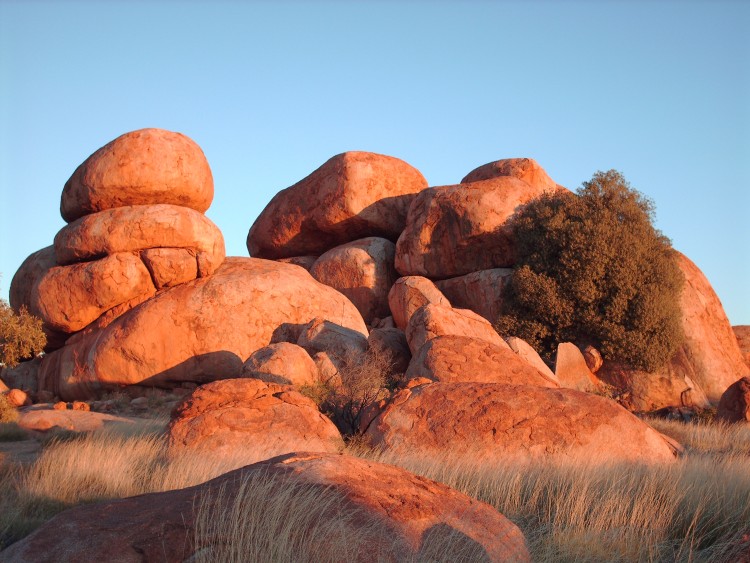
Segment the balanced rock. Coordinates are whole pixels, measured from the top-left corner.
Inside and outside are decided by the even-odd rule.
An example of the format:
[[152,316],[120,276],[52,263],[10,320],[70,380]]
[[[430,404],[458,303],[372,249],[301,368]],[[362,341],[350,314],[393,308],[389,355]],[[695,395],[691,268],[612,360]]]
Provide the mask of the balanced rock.
[[583,355],[579,349],[575,344],[565,342],[558,345],[555,362],[555,375],[561,386],[567,388],[590,392],[600,388],[601,382],[590,370]]
[[472,310],[494,324],[500,315],[503,301],[503,293],[512,273],[512,269],[502,268],[484,270],[436,282],[437,287],[450,301],[453,306]]
[[554,458],[609,462],[670,462],[675,460],[675,449],[670,441],[619,405],[605,398],[569,389],[554,389],[529,385],[504,385],[493,383],[441,383],[423,385],[399,391],[376,419],[368,427],[365,435],[374,446],[405,456],[440,459],[447,455],[470,459],[477,463],[519,461]]
[[437,288],[433,282],[423,276],[406,276],[398,279],[391,288],[388,295],[389,307],[396,327],[404,330],[414,312],[421,307],[430,303],[447,307],[451,307],[451,303]]
[[741,325],[732,327],[734,333],[737,339],[740,350],[747,366],[750,367],[750,325]]
[[339,452],[343,447],[343,439],[334,424],[319,412],[314,402],[288,386],[265,382],[257,379],[229,379],[214,382],[201,386],[175,408],[169,427],[169,446],[172,451],[197,450],[209,452],[213,456],[232,458],[240,454],[244,463],[252,463],[294,451]]
[[717,419],[728,423],[743,422],[750,423],[750,377],[743,377],[727,388],[719,402],[717,413]]
[[408,344],[412,354],[417,354],[424,344],[435,337],[448,335],[465,336],[493,343],[499,347],[507,347],[507,345],[486,319],[467,309],[461,309],[449,308],[433,304],[429,304],[419,308],[411,317],[405,331]]
[[464,336],[447,335],[433,338],[423,345],[412,359],[405,376],[406,379],[421,377],[434,381],[447,382],[472,382],[529,385],[557,388],[556,382],[519,357],[507,346],[500,346],[486,341]]
[[144,129],[124,134],[98,150],[85,160],[75,171],[64,187],[61,202],[61,213],[66,222],[71,222],[85,215],[113,208],[136,205],[169,204],[188,207],[204,213],[209,207],[213,198],[213,178],[207,161],[199,146],[185,135],[159,129]]
[[555,382],[559,387],[559,381],[556,376],[532,346],[525,341],[517,337],[509,337],[504,339],[512,351],[522,359],[534,367],[546,377],[550,380]]
[[369,237],[338,246],[322,254],[310,269],[310,273],[316,280],[337,290],[349,298],[359,311],[368,324],[375,318],[381,318],[389,314],[388,293],[397,276],[394,268],[395,244],[387,239],[376,237]]
[[435,187],[419,193],[410,207],[405,229],[397,241],[395,267],[401,275],[421,275],[435,280],[459,276],[481,270],[510,267],[515,263],[515,245],[509,220],[523,204],[543,194],[544,190],[532,186],[513,177],[502,176],[493,179],[465,184]]
[[538,189],[547,192],[554,192],[560,188],[548,175],[544,169],[533,159],[529,158],[513,158],[495,161],[481,166],[475,169],[465,176],[461,181],[462,184],[479,181],[487,180],[499,177],[509,176],[517,178]]
[[204,383],[213,380],[240,376],[244,362],[252,353],[274,341],[277,335],[297,332],[314,317],[330,318],[357,333],[366,342],[367,329],[356,308],[340,293],[315,281],[305,270],[296,266],[251,258],[229,258],[212,276],[195,280],[164,291],[114,320],[104,328],[84,335],[62,349],[45,357],[40,372],[41,388],[51,391],[65,400],[92,398],[102,391],[120,386],[141,384],[170,388],[182,382]]
[[[309,538],[307,550],[322,557],[330,557],[330,545],[356,542],[354,562],[453,559],[469,554],[472,560],[522,563],[531,561],[522,532],[492,507],[438,483],[396,467],[346,455],[301,452],[289,454],[240,468],[195,487],[79,506],[59,514],[30,535],[10,546],[1,556],[8,561],[59,562],[63,553],[69,561],[187,561],[196,559],[197,552],[211,560],[215,548],[218,552],[228,539],[211,532],[204,533],[202,545],[195,546],[197,510],[200,505],[209,518],[220,518],[238,504],[252,502],[252,491],[270,482],[277,491],[296,491],[320,500],[316,512],[307,520],[293,510],[294,520],[304,522],[311,528],[298,530]],[[259,515],[261,533],[273,537],[278,533],[272,525],[280,519],[277,514]],[[456,549],[456,553],[444,551],[447,546]]]
[[427,187],[427,182],[419,171],[399,159],[367,152],[348,152],[333,157],[300,182],[278,193],[265,208],[250,229],[247,240],[247,246],[251,256],[262,258],[281,258],[313,254],[318,255],[340,244],[371,236],[383,237],[395,241],[403,229],[408,209],[413,196]]
[[242,371],[242,377],[255,378],[266,382],[286,385],[301,386],[315,384],[319,379],[318,370],[313,360],[305,350],[297,345],[285,342],[280,342],[261,348],[253,353],[244,363]]

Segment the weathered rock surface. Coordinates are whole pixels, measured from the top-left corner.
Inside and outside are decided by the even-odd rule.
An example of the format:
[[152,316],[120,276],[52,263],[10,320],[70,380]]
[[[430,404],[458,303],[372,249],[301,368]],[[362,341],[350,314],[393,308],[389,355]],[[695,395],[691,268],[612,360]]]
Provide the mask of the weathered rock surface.
[[498,177],[509,176],[517,178],[540,190],[547,192],[555,192],[559,187],[548,175],[544,169],[533,159],[529,158],[513,158],[500,160],[488,163],[473,170],[461,180],[461,184],[492,179]]
[[351,300],[368,324],[375,318],[381,318],[389,314],[388,295],[390,289],[397,277],[394,266],[395,244],[387,239],[376,237],[369,237],[338,246],[322,254],[310,269],[310,274],[318,281],[339,291]]
[[603,358],[601,354],[594,346],[588,345],[582,351],[583,356],[587,366],[592,373],[595,374],[600,370],[603,364]]
[[278,193],[266,207],[250,229],[247,240],[247,246],[251,256],[262,258],[280,258],[312,254],[318,255],[338,245],[369,236],[379,236],[395,241],[404,227],[407,212],[413,196],[427,187],[427,182],[419,171],[399,159],[367,152],[348,152],[333,157],[300,182]]
[[499,347],[507,347],[506,343],[492,327],[487,320],[470,310],[449,308],[433,304],[428,304],[418,309],[411,317],[405,331],[408,344],[413,355],[417,353],[425,343],[435,337],[448,335],[465,336],[493,343]]
[[10,388],[16,388],[25,390],[31,392],[36,392],[38,389],[38,375],[42,359],[41,357],[36,357],[31,360],[23,362],[12,368],[6,367],[0,368],[0,379]]
[[43,405],[21,409],[18,425],[27,430],[41,432],[56,431],[89,432],[101,429],[111,425],[125,425],[134,423],[133,419],[95,412],[80,410],[62,410]]
[[177,452],[187,449],[205,451],[211,455],[230,458],[240,453],[247,464],[295,451],[339,452],[343,447],[343,441],[339,432],[331,421],[321,414],[313,401],[297,392],[290,386],[269,383],[255,379],[228,379],[207,384],[200,387],[175,408],[169,426],[168,437],[170,449]]
[[297,344],[312,354],[319,352],[327,352],[334,358],[341,360],[349,360],[365,353],[367,349],[367,331],[358,331],[321,318],[315,318],[303,327]]
[[295,257],[283,258],[277,259],[279,262],[291,264],[299,266],[309,271],[317,260],[319,256],[297,256]]
[[68,223],[85,215],[117,207],[163,203],[188,207],[204,213],[209,207],[213,198],[213,179],[209,165],[200,147],[185,135],[159,129],[144,129],[124,134],[101,148],[86,159],[75,171],[64,187],[61,200],[61,215]]
[[450,301],[453,306],[471,310],[485,318],[491,323],[496,323],[501,311],[503,299],[503,293],[512,273],[512,269],[500,268],[474,272],[466,275],[435,282],[437,287]]
[[286,385],[301,386],[315,384],[319,379],[318,370],[315,363],[307,352],[299,346],[291,343],[281,342],[261,348],[255,352],[245,361],[242,371],[242,377],[255,378],[266,382]]
[[731,327],[737,339],[739,347],[744,359],[746,365],[750,368],[750,325],[741,325]]
[[404,330],[414,312],[421,307],[430,303],[447,307],[451,307],[451,303],[437,288],[433,282],[423,276],[406,276],[398,279],[389,290],[388,299],[389,307],[396,327]]
[[182,248],[151,248],[140,252],[141,259],[151,275],[154,284],[157,290],[178,285],[190,281],[199,277],[198,263],[194,251]]
[[568,342],[558,344],[555,362],[555,375],[561,386],[567,388],[590,392],[595,390],[600,387],[601,383],[597,377],[590,371],[582,353],[576,345]]
[[15,407],[20,407],[31,404],[31,400],[27,393],[19,389],[9,389],[5,394],[6,399],[10,406]]
[[116,319],[99,331],[93,331],[46,358],[40,373],[41,387],[67,400],[91,398],[106,389],[135,384],[169,387],[181,382],[201,383],[240,375],[244,361],[256,350],[271,343],[278,332],[297,332],[314,317],[328,318],[365,336],[367,332],[364,322],[354,306],[340,293],[317,282],[304,270],[296,266],[249,258],[229,258],[213,276],[196,280],[168,289]]
[[403,374],[407,371],[411,359],[411,355],[404,331],[397,328],[380,328],[371,330],[368,339],[368,350],[372,352],[384,352],[390,356],[390,369],[388,375]]
[[474,382],[522,385],[535,385],[545,387],[558,388],[556,382],[519,357],[507,346],[500,346],[486,341],[464,336],[449,336],[436,337],[427,342],[412,359],[405,377],[407,379],[422,377],[435,381],[446,382]]
[[214,272],[226,257],[223,236],[217,226],[203,214],[189,208],[173,205],[155,204],[120,207],[88,215],[69,224],[56,234],[54,246],[58,263],[62,265],[88,260],[115,253],[137,251],[154,248],[185,248],[193,251],[199,262],[201,276],[207,276]]
[[468,457],[477,462],[502,462],[549,458],[577,458],[581,456],[590,461],[670,462],[675,459],[674,450],[667,439],[619,405],[605,398],[569,389],[553,389],[528,385],[503,385],[491,383],[433,383],[399,391],[380,415],[369,426],[365,435],[376,446],[392,451],[421,458],[450,456]]
[[360,562],[380,561],[425,560],[440,542],[451,536],[462,548],[475,547],[477,560],[524,563],[530,560],[523,535],[518,528],[493,508],[436,482],[412,474],[400,468],[344,455],[317,453],[294,453],[244,467],[196,487],[80,506],[64,512],[3,552],[0,559],[11,561],[57,562],[61,560],[78,561],[189,561],[199,548],[204,555],[210,555],[212,547],[227,540],[209,535],[202,546],[195,546],[196,507],[202,502],[207,510],[219,513],[228,511],[227,504],[238,498],[243,484],[272,479],[280,490],[300,488],[333,500],[322,504],[317,516],[323,523],[338,522],[337,532],[327,535],[310,534],[310,550],[322,554],[331,552],[328,545],[351,538],[362,538],[364,530],[371,530],[354,561]]
[[94,261],[55,267],[48,270],[32,288],[30,311],[41,318],[46,325],[57,331],[71,333],[82,329],[95,320],[105,312],[116,306],[136,298],[153,295],[156,291],[151,279],[150,273],[138,256],[128,253],[117,253]]
[[487,180],[459,185],[435,187],[419,193],[410,207],[406,227],[397,241],[395,267],[401,275],[421,275],[435,280],[459,276],[481,270],[510,267],[515,263],[515,248],[509,220],[523,204],[541,195],[543,191],[513,177],[504,176]]
[[750,423],[750,377],[743,377],[727,388],[719,402],[717,413],[717,419],[731,423],[741,422]]
[[525,341],[517,337],[509,337],[504,339],[512,351],[522,359],[534,367],[546,377],[559,385],[559,381],[554,373],[542,359],[535,349]]

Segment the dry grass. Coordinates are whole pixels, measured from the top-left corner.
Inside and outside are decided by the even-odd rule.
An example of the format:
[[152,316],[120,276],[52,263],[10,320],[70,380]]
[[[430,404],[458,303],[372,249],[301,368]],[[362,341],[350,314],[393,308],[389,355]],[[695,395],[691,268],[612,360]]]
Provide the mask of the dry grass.
[[18,410],[8,400],[5,394],[0,393],[0,423],[10,423],[14,422],[18,420],[19,416]]
[[684,446],[690,455],[740,455],[750,456],[750,425],[744,424],[728,424],[720,422],[706,422],[702,421],[687,424],[679,421],[653,418],[646,421],[658,431],[675,439]]

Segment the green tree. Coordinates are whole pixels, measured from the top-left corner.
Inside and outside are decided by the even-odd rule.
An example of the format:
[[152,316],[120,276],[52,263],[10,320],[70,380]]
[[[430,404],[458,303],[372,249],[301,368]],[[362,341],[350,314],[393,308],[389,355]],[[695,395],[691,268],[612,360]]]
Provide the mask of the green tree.
[[550,359],[559,342],[568,341],[596,345],[607,359],[621,361],[639,369],[656,370],[669,360],[684,338],[681,328],[679,298],[684,278],[676,263],[670,241],[653,227],[654,208],[652,202],[631,187],[619,171],[598,172],[574,194],[567,191],[549,194],[531,202],[519,211],[513,222],[518,257],[497,326],[500,333],[522,337]]
[[25,307],[21,307],[18,313],[14,312],[6,301],[0,299],[0,363],[12,368],[20,361],[32,358],[42,352],[47,340],[42,328],[42,320],[28,313]]

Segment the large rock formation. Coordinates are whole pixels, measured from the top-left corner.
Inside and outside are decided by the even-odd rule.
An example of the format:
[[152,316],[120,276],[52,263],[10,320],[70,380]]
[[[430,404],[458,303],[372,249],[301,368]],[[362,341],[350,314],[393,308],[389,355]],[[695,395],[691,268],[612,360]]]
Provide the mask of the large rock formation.
[[369,426],[365,435],[374,446],[409,456],[443,458],[447,455],[470,459],[476,462],[505,462],[547,458],[572,459],[583,457],[590,461],[615,462],[621,461],[654,462],[672,462],[675,458],[675,451],[670,441],[616,403],[602,397],[569,389],[553,389],[528,385],[503,385],[491,383],[431,383],[400,391]]
[[318,255],[340,244],[371,236],[379,236],[395,241],[403,229],[409,204],[415,195],[427,187],[427,182],[419,171],[399,159],[367,152],[348,152],[333,157],[300,182],[278,193],[265,208],[250,229],[247,240],[247,246],[251,256],[263,258],[282,258],[312,254]]
[[[195,487],[81,506],[63,512],[2,553],[1,560],[46,563],[61,561],[193,561],[197,551],[209,558],[228,540],[216,530],[205,529],[200,546],[195,544],[198,507],[202,507],[210,522],[229,512],[236,502],[253,502],[253,506],[275,506],[264,497],[253,499],[271,486],[280,493],[299,492],[301,497],[319,499],[310,518],[305,507],[285,511],[283,525],[292,517],[295,525],[310,527],[299,531],[308,537],[307,549],[322,558],[330,557],[330,545],[357,542],[355,562],[422,560],[438,557],[452,558],[452,552],[435,553],[436,549],[450,547],[470,553],[473,560],[522,563],[531,561],[522,532],[492,507],[438,483],[392,466],[344,455],[317,453],[295,453],[247,466]],[[278,532],[273,526],[283,515],[262,513],[256,515],[260,533],[275,538]]]

